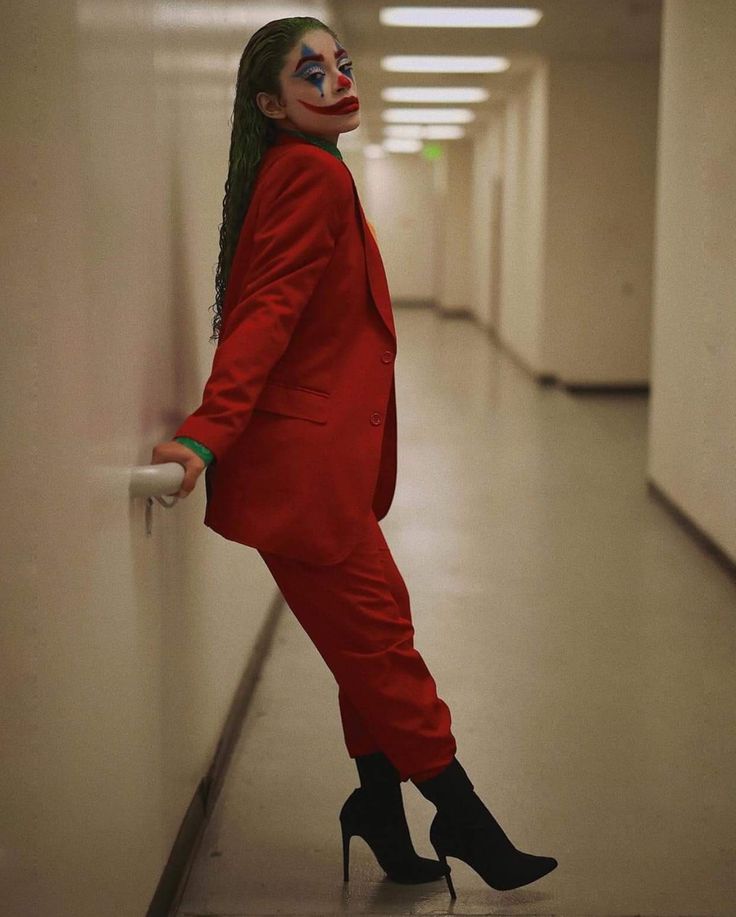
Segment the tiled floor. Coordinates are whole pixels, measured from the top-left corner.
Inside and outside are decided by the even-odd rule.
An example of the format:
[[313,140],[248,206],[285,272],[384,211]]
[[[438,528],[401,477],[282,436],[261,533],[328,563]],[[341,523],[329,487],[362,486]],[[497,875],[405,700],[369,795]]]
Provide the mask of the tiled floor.
[[[388,882],[362,839],[351,841],[351,881],[343,886],[338,810],[358,779],[343,747],[334,678],[290,612],[284,610],[274,646],[182,902],[178,916],[208,915],[459,914],[466,915],[736,915],[736,584],[648,494],[645,485],[647,402],[643,397],[575,397],[536,385],[475,326],[417,310],[397,310],[398,358],[399,477],[394,505],[381,525],[411,594],[417,644],[451,710],[460,759],[486,803],[520,849],[558,857],[559,868],[532,885],[510,892],[495,892],[460,860],[450,859],[458,899],[452,906],[444,882],[405,887]],[[416,850],[433,857],[427,834],[434,809],[409,782],[402,785]]]

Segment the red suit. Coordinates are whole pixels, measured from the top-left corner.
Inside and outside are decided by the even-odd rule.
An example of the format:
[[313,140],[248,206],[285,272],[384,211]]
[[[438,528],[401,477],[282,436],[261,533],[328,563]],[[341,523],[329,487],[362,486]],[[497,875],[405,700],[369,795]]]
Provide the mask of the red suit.
[[263,156],[234,258],[224,303],[221,334],[201,406],[173,434],[201,441],[215,454],[216,462],[206,470],[207,502],[205,524],[230,540],[298,559],[329,565],[343,559],[358,540],[372,508],[379,520],[389,511],[395,487],[397,438],[394,375],[396,340],[390,297],[380,252],[367,224],[349,168],[328,151],[284,131]]
[[397,425],[394,380],[396,338],[389,291],[378,247],[367,224],[349,168],[334,154],[294,134],[283,132],[263,156],[235,255],[224,302],[221,334],[200,407],[175,431],[208,447],[217,460],[206,469],[207,501],[205,524],[226,538],[258,548],[288,604],[335,676],[346,745],[351,757],[382,750],[403,778],[426,779],[448,766],[456,750],[448,706],[437,696],[435,683],[415,645],[409,595],[378,524],[391,506],[396,480]]

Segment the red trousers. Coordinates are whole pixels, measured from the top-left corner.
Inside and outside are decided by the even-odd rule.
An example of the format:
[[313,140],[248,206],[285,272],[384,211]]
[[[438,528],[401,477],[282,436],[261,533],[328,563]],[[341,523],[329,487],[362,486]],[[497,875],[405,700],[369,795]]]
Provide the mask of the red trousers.
[[436,775],[450,763],[456,751],[449,708],[437,693],[435,681],[413,642],[414,632],[408,590],[391,554],[375,515],[371,512],[363,538],[345,560],[333,565],[315,565],[259,550],[285,600],[337,680],[339,706],[345,742],[350,758],[381,750],[397,768],[401,780],[424,780]]

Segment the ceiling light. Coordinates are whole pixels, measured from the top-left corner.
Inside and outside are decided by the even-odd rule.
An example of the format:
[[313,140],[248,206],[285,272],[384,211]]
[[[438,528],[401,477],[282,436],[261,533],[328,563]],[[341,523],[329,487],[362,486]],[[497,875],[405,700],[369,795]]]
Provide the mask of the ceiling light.
[[383,126],[384,136],[393,137],[399,137],[419,139],[422,135],[423,126],[419,124],[392,124]]
[[395,102],[466,103],[486,101],[489,97],[489,91],[480,87],[391,87],[381,90],[381,97],[384,101]]
[[460,139],[464,137],[466,133],[465,129],[459,125],[451,124],[441,124],[437,125],[427,125],[422,128],[422,138],[428,140],[451,139]]
[[390,124],[383,127],[384,137],[399,137],[421,139],[459,139],[465,136],[465,130],[459,125],[454,124],[434,125],[408,124]]
[[379,20],[382,25],[397,26],[481,28],[519,28],[536,26],[542,16],[542,11],[533,8],[505,7],[386,7],[379,10]]
[[494,56],[468,56],[422,55],[395,55],[381,58],[381,67],[386,70],[397,72],[408,72],[485,73],[506,71],[509,67],[509,61],[506,57]]
[[451,108],[437,108],[433,109],[423,108],[412,109],[404,108],[393,108],[382,111],[382,117],[384,121],[395,123],[399,122],[408,123],[467,123],[475,119],[475,113],[467,109]]
[[233,76],[237,74],[240,57],[238,53],[214,52],[204,52],[158,49],[153,50],[153,67],[156,72],[190,74],[221,74]]
[[382,147],[389,152],[395,152],[412,153],[421,151],[422,147],[422,140],[394,138],[387,138],[382,141]]
[[307,5],[299,2],[284,3],[264,2],[191,2],[163,0],[149,4],[142,4],[136,0],[78,0],[76,7],[76,21],[82,28],[92,30],[123,30],[152,28],[163,31],[176,31],[184,29],[218,29],[229,30],[233,28],[249,29],[254,32],[271,19],[282,18],[299,15],[310,15],[322,20],[329,16],[325,2],[312,2]]
[[326,15],[325,3],[311,3],[306,10],[303,3],[231,2],[220,3],[188,2],[158,2],[153,5],[153,24],[160,29],[196,29],[209,28],[224,29],[239,28],[257,30],[270,20],[300,15],[307,15],[321,18]]

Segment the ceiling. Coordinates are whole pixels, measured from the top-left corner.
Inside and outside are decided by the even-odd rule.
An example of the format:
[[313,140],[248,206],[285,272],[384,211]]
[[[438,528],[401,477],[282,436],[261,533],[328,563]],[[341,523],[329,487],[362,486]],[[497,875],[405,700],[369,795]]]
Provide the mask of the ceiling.
[[[360,135],[360,143],[379,142],[382,138],[381,111],[389,105],[380,98],[381,89],[390,86],[482,86],[491,93],[488,102],[471,105],[477,117],[466,129],[469,136],[486,123],[492,110],[541,57],[642,60],[659,58],[662,0],[536,0],[527,4],[517,2],[497,5],[525,5],[542,11],[542,18],[536,26],[529,28],[478,29],[389,27],[379,23],[379,10],[386,6],[493,6],[493,3],[464,0],[460,3],[394,0],[341,0],[334,3],[328,24],[336,31],[352,58],[361,105],[361,127],[351,134]],[[380,60],[386,54],[486,54],[507,56],[510,68],[501,74],[440,74],[387,72],[381,69]],[[340,142],[347,147],[348,134]]]

